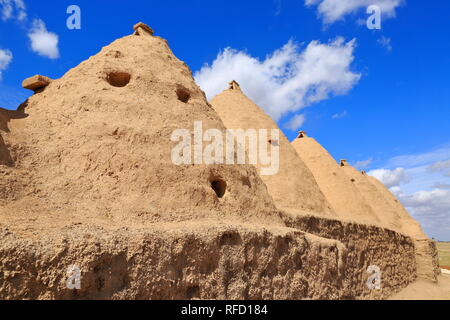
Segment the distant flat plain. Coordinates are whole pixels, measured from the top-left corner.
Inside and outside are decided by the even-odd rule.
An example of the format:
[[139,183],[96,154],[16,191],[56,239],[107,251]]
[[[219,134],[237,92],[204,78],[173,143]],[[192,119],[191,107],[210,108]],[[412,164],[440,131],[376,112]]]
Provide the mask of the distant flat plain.
[[439,258],[439,263],[441,267],[445,267],[449,269],[450,271],[450,242],[439,242],[437,243]]

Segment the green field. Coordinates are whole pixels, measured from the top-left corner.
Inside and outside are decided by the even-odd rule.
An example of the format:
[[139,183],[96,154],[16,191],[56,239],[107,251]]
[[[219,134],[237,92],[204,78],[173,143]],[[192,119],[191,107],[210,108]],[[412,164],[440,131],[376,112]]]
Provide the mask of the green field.
[[450,242],[438,242],[437,245],[439,257],[439,262],[440,266],[443,266],[450,267]]

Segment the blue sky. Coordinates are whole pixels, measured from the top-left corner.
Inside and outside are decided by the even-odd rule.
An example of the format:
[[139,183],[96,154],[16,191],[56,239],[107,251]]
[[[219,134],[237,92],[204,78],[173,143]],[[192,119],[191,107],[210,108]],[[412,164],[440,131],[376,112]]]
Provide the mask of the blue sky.
[[[21,88],[21,81],[35,73],[57,78],[114,40],[132,32],[132,25],[140,20],[149,24],[159,36],[167,39],[176,56],[187,63],[194,72],[199,83],[210,96],[229,80],[233,69],[244,91],[276,119],[287,136],[294,139],[298,128],[304,129],[330,151],[336,159],[345,158],[360,168],[370,171],[392,189],[424,227],[428,235],[443,240],[450,240],[450,88],[450,3],[446,1],[378,0],[333,0],[187,1],[55,1],[0,0],[3,9],[0,24],[0,107],[13,109],[30,94]],[[368,4],[378,4],[382,9],[381,30],[369,30],[366,25]],[[70,30],[66,27],[67,7],[73,3],[81,7],[81,30]],[[233,63],[236,69],[221,67],[220,62]],[[323,65],[322,74],[315,68],[316,62]],[[11,13],[3,11],[9,3],[13,9]]]

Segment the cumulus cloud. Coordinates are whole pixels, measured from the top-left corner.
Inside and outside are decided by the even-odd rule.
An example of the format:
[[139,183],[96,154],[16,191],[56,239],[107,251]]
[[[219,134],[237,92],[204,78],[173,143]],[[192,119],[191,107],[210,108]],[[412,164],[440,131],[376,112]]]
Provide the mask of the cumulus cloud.
[[23,21],[27,18],[26,6],[23,0],[0,0],[0,8],[3,22],[4,21],[12,19],[16,19],[19,21]]
[[28,35],[31,42],[31,46],[32,50],[40,55],[51,59],[55,59],[59,58],[59,51],[58,46],[59,38],[57,34],[47,31],[46,25],[41,19],[36,19],[33,21],[33,25]]
[[322,20],[324,24],[331,24],[339,20],[342,20],[346,16],[373,5],[379,6],[384,17],[395,17],[397,8],[403,3],[403,0],[305,0],[305,5],[309,7],[317,6],[317,11],[318,15]]
[[398,197],[399,196],[402,194],[401,188],[399,186],[395,186],[388,189],[394,194],[394,195]]
[[2,80],[2,71],[6,70],[8,67],[13,58],[13,55],[11,51],[9,50],[0,49],[0,80]]
[[306,120],[304,115],[303,114],[299,114],[294,116],[283,126],[292,131],[296,131],[302,127],[305,121]]
[[450,190],[446,189],[434,189],[427,191],[419,191],[410,195],[407,195],[400,192],[397,195],[400,200],[411,213],[414,216],[422,223],[425,229],[433,230],[433,236],[441,240],[450,241]]
[[410,178],[406,173],[404,168],[398,168],[393,170],[385,169],[378,169],[368,172],[368,175],[372,176],[376,178],[389,188],[393,187],[398,186],[402,183],[406,183],[410,181]]
[[30,29],[28,36],[31,42],[31,46],[32,50],[40,55],[51,59],[55,59],[59,57],[59,53],[58,44],[59,38],[57,34],[48,31],[44,22],[40,19],[35,19],[32,21],[30,27],[30,22],[27,17],[27,9],[24,0],[0,0],[0,10],[3,21],[14,20],[21,22],[21,27]]
[[[377,172],[376,177],[383,181],[405,206],[415,219],[419,221],[429,236],[434,237],[440,240],[450,240],[450,177],[445,175],[450,167],[450,144],[447,144],[433,150],[417,154],[412,154],[397,156],[388,160],[381,170],[373,170]],[[399,186],[398,181],[392,182],[394,179],[384,178],[382,172],[391,172],[398,166],[404,167],[404,172],[410,182]]]
[[404,196],[406,206],[417,207],[428,207],[432,205],[440,207],[444,206],[450,210],[450,190],[435,189],[430,191],[420,191],[408,196]]
[[345,42],[342,37],[328,43],[313,41],[302,51],[297,43],[291,41],[262,60],[256,58],[245,52],[227,48],[220,53],[211,65],[205,65],[195,73],[195,80],[206,93],[209,99],[227,88],[227,83],[233,79],[239,82],[246,94],[276,120],[289,113],[294,113],[303,108],[312,104],[328,98],[332,95],[341,95],[347,93],[360,80],[360,75],[351,71],[350,67],[354,59],[355,40]]

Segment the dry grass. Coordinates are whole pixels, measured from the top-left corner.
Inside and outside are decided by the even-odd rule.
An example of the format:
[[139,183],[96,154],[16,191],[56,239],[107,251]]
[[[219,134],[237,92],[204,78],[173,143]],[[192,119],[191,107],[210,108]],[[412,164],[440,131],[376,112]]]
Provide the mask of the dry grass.
[[450,242],[440,242],[438,243],[437,243],[439,258],[439,262],[440,266],[450,267]]

